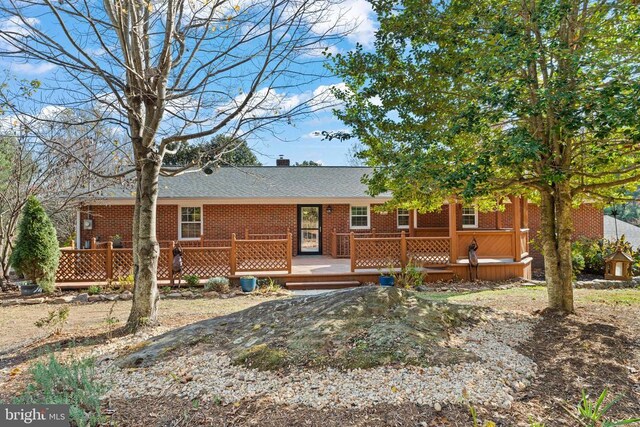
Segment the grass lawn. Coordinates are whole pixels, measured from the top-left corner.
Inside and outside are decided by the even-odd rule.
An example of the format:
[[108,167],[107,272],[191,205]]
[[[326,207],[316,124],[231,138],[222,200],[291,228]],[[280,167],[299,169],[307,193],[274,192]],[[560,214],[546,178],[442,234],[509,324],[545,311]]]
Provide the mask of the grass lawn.
[[[165,326],[176,327],[208,318],[225,315],[264,302],[267,298],[255,296],[244,296],[228,299],[166,299],[161,301],[159,307],[160,322]],[[60,308],[61,305],[46,304],[37,306],[23,305],[4,307],[0,310],[0,355],[10,349],[20,345],[29,344],[46,338],[49,334],[48,330],[36,327],[34,323],[41,318],[47,315],[48,311]],[[99,334],[108,330],[107,318],[111,316],[118,320],[113,327],[118,327],[125,324],[131,308],[131,301],[118,301],[76,305],[71,305],[68,322],[63,331],[63,337],[81,337]]]
[[[542,309],[546,306],[547,296],[547,288],[541,286],[519,287],[507,289],[490,290],[475,292],[419,292],[419,297],[428,299],[466,304],[481,305],[496,308],[520,311],[529,311],[533,309]],[[640,288],[632,289],[618,289],[604,290],[578,289],[574,290],[574,300],[577,310],[589,306],[593,303],[609,305],[622,305],[636,307],[640,307]]]

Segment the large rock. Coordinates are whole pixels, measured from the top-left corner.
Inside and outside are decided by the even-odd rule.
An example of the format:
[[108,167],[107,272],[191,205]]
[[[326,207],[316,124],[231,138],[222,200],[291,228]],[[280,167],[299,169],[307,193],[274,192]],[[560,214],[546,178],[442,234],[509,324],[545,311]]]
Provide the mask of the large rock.
[[89,299],[89,297],[88,293],[80,293],[82,294],[78,294],[74,299],[74,302],[86,303]]
[[123,356],[118,362],[122,367],[148,366],[157,359],[178,352],[189,352],[191,346],[199,344],[214,350],[221,349],[227,351],[234,363],[261,369],[277,369],[289,366],[330,366],[343,369],[364,368],[393,363],[405,363],[424,366],[440,365],[475,359],[472,355],[458,348],[452,348],[446,344],[448,336],[456,327],[473,325],[481,318],[486,309],[445,303],[421,298],[414,292],[394,288],[363,287],[350,290],[266,302],[236,313],[199,322],[171,331],[147,341],[133,353]]

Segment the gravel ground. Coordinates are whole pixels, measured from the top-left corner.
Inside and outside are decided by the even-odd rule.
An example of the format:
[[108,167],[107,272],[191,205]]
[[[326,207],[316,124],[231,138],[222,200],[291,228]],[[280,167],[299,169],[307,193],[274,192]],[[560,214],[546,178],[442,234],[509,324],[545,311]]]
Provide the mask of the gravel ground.
[[449,340],[448,345],[469,351],[479,357],[476,362],[425,368],[409,366],[392,366],[363,370],[342,371],[334,369],[310,370],[295,368],[284,373],[254,370],[232,365],[229,357],[222,352],[212,353],[199,352],[197,347],[192,348],[189,354],[160,361],[148,368],[119,370],[109,358],[116,349],[133,344],[133,340],[101,348],[102,360],[98,368],[99,376],[110,382],[110,390],[104,397],[108,399],[128,399],[146,396],[176,396],[180,398],[199,399],[227,404],[257,397],[268,396],[277,404],[306,405],[314,408],[337,407],[368,407],[382,403],[399,404],[410,402],[438,408],[442,405],[460,403],[465,394],[469,402],[507,409],[511,407],[515,392],[525,390],[537,370],[533,361],[515,351],[515,347],[530,337],[534,322],[530,317],[495,314],[488,320],[474,327],[461,330]]

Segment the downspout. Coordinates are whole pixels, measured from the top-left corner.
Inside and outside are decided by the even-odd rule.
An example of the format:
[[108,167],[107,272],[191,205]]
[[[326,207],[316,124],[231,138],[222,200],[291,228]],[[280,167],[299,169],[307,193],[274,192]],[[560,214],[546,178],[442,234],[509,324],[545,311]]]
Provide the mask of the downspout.
[[81,207],[77,207],[76,218],[76,249],[80,249],[81,247],[81,234],[80,236],[81,230]]

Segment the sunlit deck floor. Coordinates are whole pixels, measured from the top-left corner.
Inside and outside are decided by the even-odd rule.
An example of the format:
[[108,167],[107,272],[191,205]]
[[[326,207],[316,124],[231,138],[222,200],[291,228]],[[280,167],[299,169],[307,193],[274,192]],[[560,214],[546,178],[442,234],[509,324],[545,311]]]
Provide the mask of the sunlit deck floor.
[[[329,256],[321,255],[299,255],[292,258],[292,270],[291,275],[333,275],[352,274],[351,269],[351,261],[347,258],[333,258]],[[384,271],[388,271],[390,269],[385,267],[380,269],[376,268],[364,269],[357,269],[354,274],[370,275],[371,274],[379,274]],[[281,271],[261,271],[257,272],[252,272],[253,275],[286,275],[286,273]],[[424,268],[424,270],[431,271],[438,271],[442,268]],[[235,275],[249,274],[239,270]],[[393,270],[400,270],[399,267]],[[446,269],[446,266],[441,267]]]
[[[381,268],[361,269],[351,272],[351,264],[349,258],[334,258],[322,255],[300,255],[292,258],[292,270],[290,274],[285,271],[238,271],[231,278],[249,275],[259,277],[269,277],[287,282],[315,282],[345,280],[354,280],[362,283],[376,281],[381,272],[387,272],[390,268]],[[424,272],[435,280],[447,280],[453,278],[454,267],[463,268],[466,272],[468,261],[465,259],[459,259],[457,264],[433,268],[421,268]],[[506,266],[515,262],[510,258],[483,258],[478,261],[484,266]],[[85,288],[95,284],[106,284],[106,282],[94,282],[73,282],[57,283],[62,288],[68,289],[75,288]],[[158,280],[158,287],[170,285],[170,280]],[[205,282],[209,277],[201,277],[201,283]],[[394,271],[400,271],[397,267]]]

